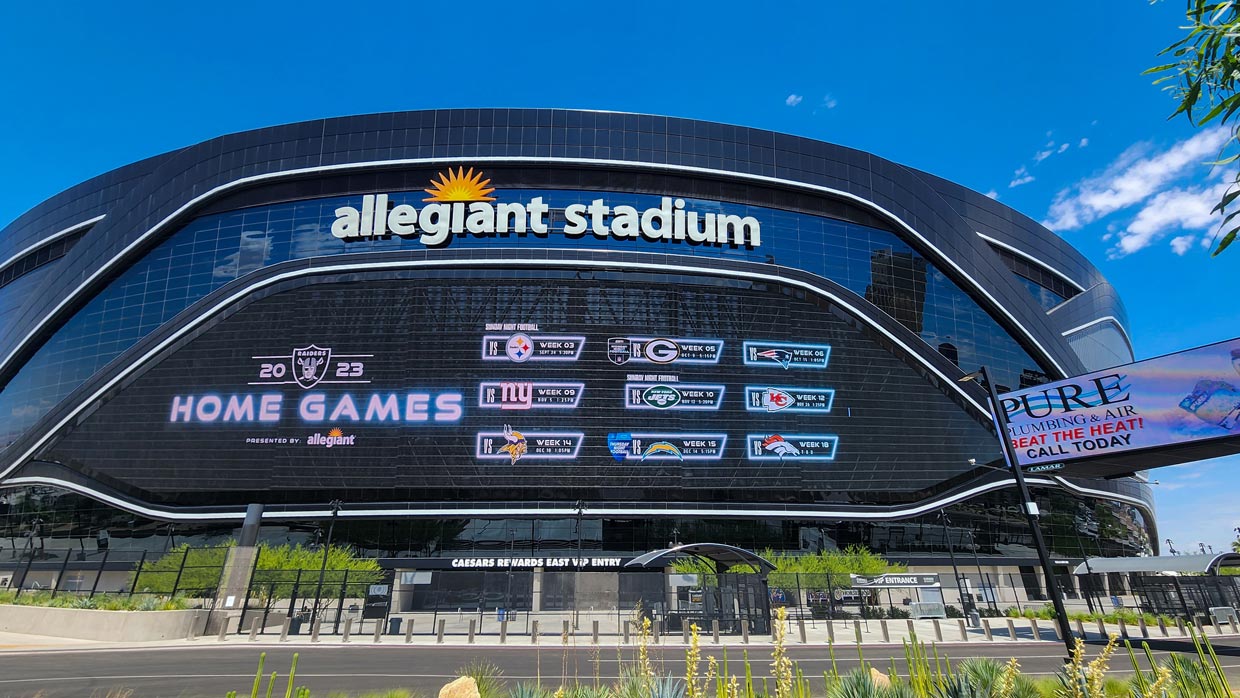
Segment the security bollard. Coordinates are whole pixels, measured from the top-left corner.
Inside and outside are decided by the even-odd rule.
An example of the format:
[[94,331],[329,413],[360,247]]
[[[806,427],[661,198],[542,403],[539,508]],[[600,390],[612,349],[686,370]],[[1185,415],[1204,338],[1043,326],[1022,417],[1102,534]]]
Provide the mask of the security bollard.
[[539,633],[539,620],[533,620],[531,626],[531,644],[535,645],[538,643]]
[[888,625],[885,619],[880,621],[880,625],[883,641],[885,644],[890,642],[889,630]]
[[962,618],[957,620],[959,627],[959,631],[961,636],[961,640],[967,642],[969,641],[969,635],[967,630],[966,621]]
[[1103,620],[1100,619],[1096,621],[1099,633],[1102,639],[1108,639],[1109,636],[1105,628],[1105,625]]
[[908,637],[910,642],[913,641],[916,636],[914,621],[910,618],[911,619],[906,619],[906,623],[908,632]]
[[599,620],[592,620],[592,645],[599,645]]
[[257,640],[257,636],[261,623],[261,618],[256,616],[252,620],[248,638],[249,642],[254,642]]
[[411,618],[406,619],[406,625],[405,636],[404,640],[405,644],[411,644],[414,626],[414,618],[410,617]]
[[804,620],[799,618],[798,621],[798,625],[801,644],[807,644],[807,638],[805,625]]
[[469,622],[468,635],[468,639],[467,643],[472,644],[474,643],[476,628],[476,619],[471,619]]
[[1118,620],[1119,630],[1119,634],[1121,638],[1126,640],[1129,639],[1127,628],[1125,621],[1122,618]]
[[1009,618],[1006,622],[1008,628],[1009,638],[1010,641],[1016,641],[1017,639],[1014,621],[1014,619]]
[[382,629],[383,619],[376,619],[376,625],[373,634],[373,642],[377,644],[382,642],[382,637],[381,633]]
[[944,641],[942,628],[939,619],[933,619],[933,626],[935,634],[936,641],[940,642]]
[[508,625],[509,621],[506,617],[500,624],[500,644],[506,644],[507,635],[508,633]]
[[622,622],[623,628],[623,644],[627,645],[630,641],[631,621],[627,620]]
[[690,642],[690,627],[688,622],[682,622],[682,631],[683,643],[688,646]]
[[287,642],[288,636],[290,630],[292,618],[286,617],[283,622],[279,639],[280,642]]
[[854,627],[855,641],[857,645],[862,645],[862,637],[861,624],[859,620],[854,620]]
[[1169,632],[1164,619],[1161,616],[1157,618],[1157,622],[1160,632],[1163,637],[1169,637]]
[[747,621],[742,621],[742,640],[743,644],[749,644],[749,626]]
[[570,630],[571,624],[569,620],[564,620],[562,626],[562,630],[561,637],[563,645],[567,646],[569,643]]
[[720,621],[716,619],[712,621],[712,638],[713,644],[720,644]]
[[1030,627],[1032,636],[1035,641],[1040,639],[1040,628],[1037,619],[1030,619]]
[[1084,628],[1083,622],[1079,618],[1076,622],[1077,630],[1079,635],[1082,640],[1087,640],[1088,638]]
[[990,618],[982,619],[983,624],[983,628],[985,637],[987,641],[993,641],[992,629],[990,623]]
[[826,624],[828,637],[828,642],[833,644],[835,641],[835,633],[832,620],[829,617]]
[[446,621],[445,619],[439,619],[436,640],[437,644],[442,644],[444,640]]
[[352,628],[353,618],[346,618],[345,620],[343,633],[342,640],[343,643],[349,643],[351,635]]
[[656,620],[653,624],[653,640],[654,644],[660,644],[661,640],[662,630],[662,625],[661,621]]
[[225,617],[221,625],[218,635],[218,641],[222,642],[227,641],[227,631],[229,624],[229,618]]
[[319,642],[320,631],[322,622],[322,618],[316,618],[312,624],[311,635],[311,642],[315,643]]
[[1146,638],[1150,637],[1147,624],[1145,620],[1144,616],[1138,616],[1138,626],[1140,635],[1142,638]]

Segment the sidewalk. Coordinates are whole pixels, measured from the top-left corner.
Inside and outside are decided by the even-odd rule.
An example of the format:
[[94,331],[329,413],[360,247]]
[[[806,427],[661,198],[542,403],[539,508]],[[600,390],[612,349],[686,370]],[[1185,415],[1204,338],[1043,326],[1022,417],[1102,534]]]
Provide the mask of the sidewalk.
[[[445,632],[442,638],[429,625],[414,624],[413,633],[374,635],[375,622],[367,621],[359,633],[351,622],[343,624],[341,635],[322,634],[315,640],[309,633],[281,635],[282,627],[267,628],[267,633],[249,632],[207,636],[150,642],[100,642],[0,632],[0,653],[76,649],[188,648],[198,646],[240,645],[245,646],[368,646],[377,644],[385,646],[458,647],[471,646],[494,648],[537,646],[556,651],[566,645],[573,648],[637,646],[636,634],[631,634],[626,644],[624,636],[600,634],[597,638],[584,622],[575,633],[570,629],[566,642],[561,627],[538,635],[494,632],[463,634]],[[956,619],[934,620],[804,621],[804,636],[801,621],[790,622],[785,642],[789,647],[798,645],[852,647],[859,641],[864,646],[900,645],[914,636],[920,642],[962,645],[1042,642],[1056,644],[1060,643],[1053,622],[1024,619],[983,618],[983,628],[966,628]],[[1102,640],[1107,635],[1126,637],[1135,643],[1145,640],[1188,638],[1188,628],[1124,627],[1117,624],[1078,623],[1072,622],[1074,634],[1084,630],[1087,641]],[[753,636],[721,635],[717,642],[710,628],[700,631],[700,646],[768,647],[773,643],[769,635]],[[684,632],[651,637],[652,645],[680,647],[687,645]],[[1235,630],[1224,625],[1222,634],[1207,626],[1207,638],[1240,639]]]

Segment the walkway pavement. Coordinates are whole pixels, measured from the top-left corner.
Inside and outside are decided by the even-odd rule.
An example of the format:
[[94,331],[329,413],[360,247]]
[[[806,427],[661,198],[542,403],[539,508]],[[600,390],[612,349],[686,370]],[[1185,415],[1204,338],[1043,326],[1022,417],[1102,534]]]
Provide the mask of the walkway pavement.
[[[264,646],[404,644],[426,646],[538,646],[555,649],[566,644],[578,648],[596,645],[607,647],[636,646],[637,638],[632,632],[626,642],[624,635],[593,634],[593,623],[581,622],[575,632],[570,625],[566,637],[563,626],[540,629],[536,638],[523,624],[511,623],[506,635],[500,622],[471,636],[466,622],[462,633],[458,625],[443,617],[443,636],[439,634],[439,624],[430,620],[403,625],[401,634],[375,634],[376,622],[342,622],[341,634],[283,634],[283,625],[237,633],[234,619],[229,633],[150,642],[99,642],[28,634],[0,633],[0,653],[45,650],[180,647],[228,644]],[[950,644],[1060,643],[1053,621],[997,618],[983,620],[983,628],[970,628],[957,619],[935,620],[838,621],[810,620],[790,622],[785,643],[790,646],[852,646],[859,642],[865,646],[899,645],[913,637],[922,642]],[[1189,628],[1124,626],[1117,624],[1080,623],[1072,622],[1074,633],[1084,632],[1086,640],[1097,641],[1113,634],[1133,641],[1187,638]],[[705,647],[717,645],[769,647],[772,641],[770,635],[753,636],[721,635],[716,639],[710,627],[700,632],[700,644]],[[687,641],[683,631],[654,637],[651,642],[668,647],[684,646]],[[1204,628],[1208,638],[1240,639],[1237,627]]]

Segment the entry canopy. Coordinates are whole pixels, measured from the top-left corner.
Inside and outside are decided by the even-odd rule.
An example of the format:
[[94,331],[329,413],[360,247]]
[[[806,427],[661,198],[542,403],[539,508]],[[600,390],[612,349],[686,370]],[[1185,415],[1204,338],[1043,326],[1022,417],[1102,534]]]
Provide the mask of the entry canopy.
[[660,566],[671,560],[693,557],[715,564],[716,568],[722,571],[731,566],[745,564],[755,567],[760,573],[765,574],[776,570],[775,565],[751,551],[730,545],[714,543],[700,543],[696,544],[686,544],[670,548],[649,552],[633,559],[624,566],[629,567],[646,567]]
[[1109,558],[1091,558],[1074,569],[1073,574],[1078,575],[1088,574],[1141,572],[1152,573],[1168,572],[1206,574],[1216,574],[1220,567],[1240,567],[1240,554],[1229,552],[1211,555],[1193,555]]

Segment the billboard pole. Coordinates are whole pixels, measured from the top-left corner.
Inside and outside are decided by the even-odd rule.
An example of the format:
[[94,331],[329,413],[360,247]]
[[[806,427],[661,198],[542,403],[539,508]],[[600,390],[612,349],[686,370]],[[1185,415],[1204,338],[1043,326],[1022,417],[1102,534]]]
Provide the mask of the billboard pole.
[[983,364],[977,372],[965,376],[960,382],[972,381],[980,378],[988,393],[992,415],[1005,460],[1014,477],[1046,581],[1048,594],[1055,610],[1057,623],[1070,658],[1075,649],[1074,638],[1063,602],[1059,585],[1054,573],[1038,519],[1040,512],[1031,495],[1011,443],[1006,416],[993,382]]

